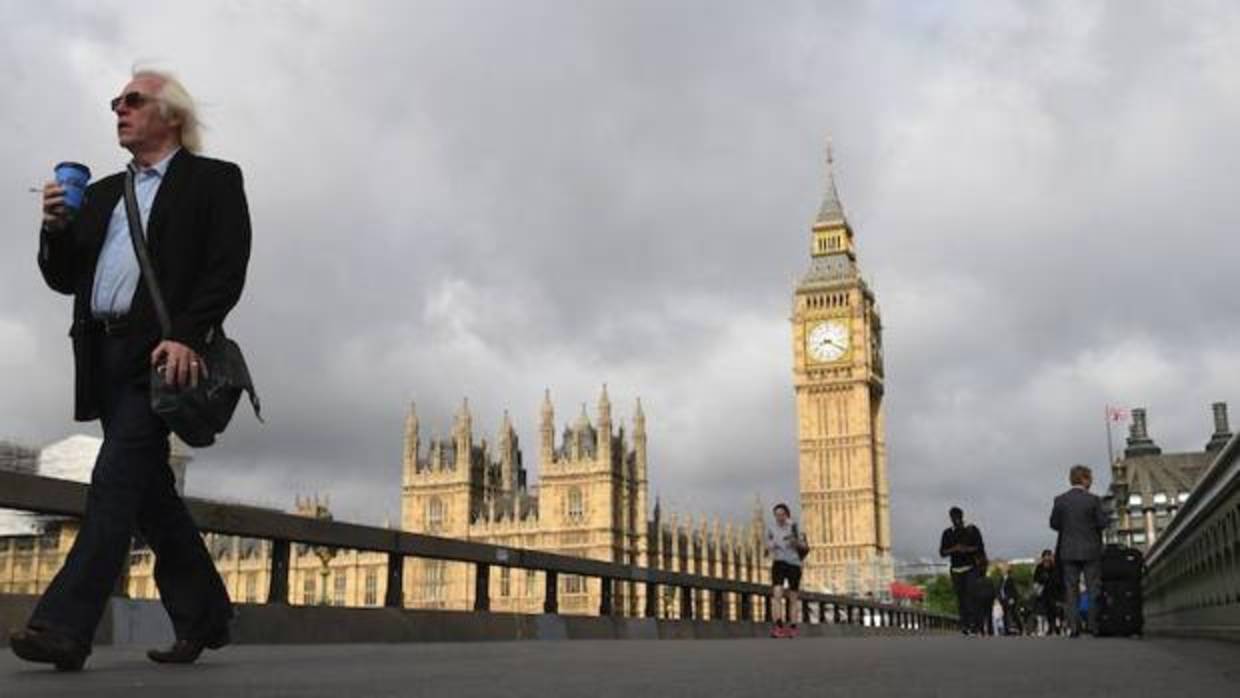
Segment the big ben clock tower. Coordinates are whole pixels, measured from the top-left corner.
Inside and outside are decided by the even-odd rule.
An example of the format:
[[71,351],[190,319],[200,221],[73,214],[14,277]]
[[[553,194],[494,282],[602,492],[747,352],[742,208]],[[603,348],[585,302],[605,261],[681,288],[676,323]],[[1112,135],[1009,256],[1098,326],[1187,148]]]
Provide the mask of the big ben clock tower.
[[837,593],[885,596],[891,577],[889,496],[882,403],[884,384],[880,314],[875,295],[862,278],[857,267],[854,232],[844,214],[834,180],[833,159],[828,146],[826,191],[810,235],[810,268],[795,289],[792,326],[802,525],[812,547],[805,570],[806,588],[815,591],[827,589]]

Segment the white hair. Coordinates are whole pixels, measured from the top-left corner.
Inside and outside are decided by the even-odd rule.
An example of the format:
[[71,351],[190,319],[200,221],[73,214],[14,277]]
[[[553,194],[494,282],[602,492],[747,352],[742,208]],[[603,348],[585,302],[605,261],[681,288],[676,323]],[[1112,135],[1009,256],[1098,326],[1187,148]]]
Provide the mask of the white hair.
[[173,116],[180,120],[180,140],[182,147],[197,155],[202,149],[202,124],[198,116],[195,101],[183,84],[172,73],[152,68],[134,67],[132,74],[132,78],[152,78],[160,81],[157,97],[161,115],[165,118]]

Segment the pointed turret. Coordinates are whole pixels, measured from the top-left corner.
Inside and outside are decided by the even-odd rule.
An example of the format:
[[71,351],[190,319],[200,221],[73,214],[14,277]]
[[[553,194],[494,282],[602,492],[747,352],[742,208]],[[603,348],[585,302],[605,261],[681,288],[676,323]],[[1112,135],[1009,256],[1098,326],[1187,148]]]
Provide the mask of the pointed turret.
[[405,424],[403,459],[403,482],[406,486],[412,484],[417,471],[417,464],[419,449],[419,422],[416,412],[416,405],[411,400]]
[[586,403],[582,402],[580,413],[572,429],[572,436],[574,447],[573,457],[575,461],[594,457],[596,450],[596,433],[589,419]]
[[598,437],[599,461],[608,464],[612,464],[612,429],[611,404],[605,382],[602,387],[598,403]]
[[634,475],[640,486],[644,487],[647,480],[648,472],[646,419],[639,396],[636,402],[636,406],[634,414],[634,456],[635,460]]
[[454,437],[456,465],[464,474],[468,475],[471,466],[472,444],[472,416],[470,411],[468,397],[463,399],[462,405],[456,416],[454,428]]
[[540,466],[545,468],[554,462],[554,409],[551,401],[549,387],[544,392],[544,399],[541,406],[540,423]]
[[766,522],[761,495],[755,493],[754,500],[754,505],[750,524],[752,528],[750,536],[752,544],[757,545],[761,544],[762,538],[765,534],[766,528]]
[[[636,402],[634,417],[632,464],[632,484],[635,495],[635,516],[640,520],[646,516],[648,497],[648,459],[646,421],[639,397]],[[656,520],[659,515],[659,503],[656,499]],[[648,542],[643,542],[648,547],[654,543]]]
[[504,410],[503,416],[497,439],[501,472],[501,488],[506,491],[515,491],[518,487],[519,450],[517,436],[508,411]]
[[600,423],[605,420],[610,422],[611,412],[611,403],[608,392],[606,383],[603,383],[601,389],[598,405],[598,411]]

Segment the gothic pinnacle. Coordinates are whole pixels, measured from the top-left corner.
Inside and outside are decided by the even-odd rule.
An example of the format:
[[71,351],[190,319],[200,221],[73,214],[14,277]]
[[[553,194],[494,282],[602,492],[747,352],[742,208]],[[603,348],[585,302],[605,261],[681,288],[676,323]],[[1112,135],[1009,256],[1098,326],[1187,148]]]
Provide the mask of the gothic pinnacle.
[[826,183],[822,202],[815,223],[817,225],[841,224],[846,220],[835,182],[833,161],[833,152],[831,140],[828,136],[826,151]]

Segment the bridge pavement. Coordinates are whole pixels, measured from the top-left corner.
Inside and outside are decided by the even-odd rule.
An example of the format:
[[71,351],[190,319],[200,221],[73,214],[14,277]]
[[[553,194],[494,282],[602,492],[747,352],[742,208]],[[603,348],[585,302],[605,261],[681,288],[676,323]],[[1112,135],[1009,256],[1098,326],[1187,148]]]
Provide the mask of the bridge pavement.
[[148,663],[140,649],[100,647],[81,674],[61,674],[21,662],[7,650],[0,650],[0,696],[93,697],[170,696],[174,698],[288,696],[364,698],[372,696],[526,697],[568,696],[641,698],[693,696],[724,698],[735,696],[922,696],[964,697],[1079,696],[1193,696],[1240,696],[1240,645],[1171,639],[1113,640],[1041,638],[970,639],[952,636],[932,638],[821,638],[793,640],[613,641],[334,645],[237,646],[207,655],[197,666],[163,667]]

